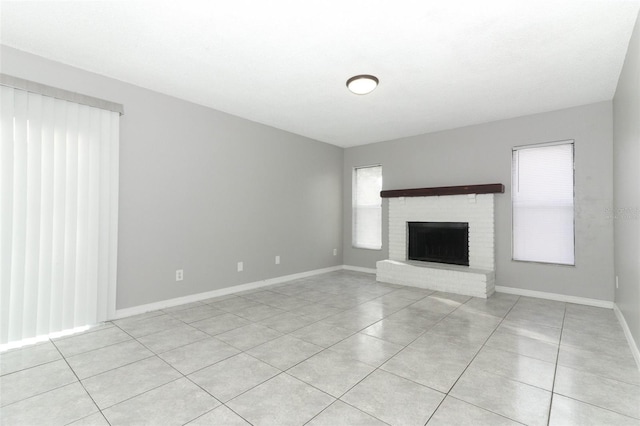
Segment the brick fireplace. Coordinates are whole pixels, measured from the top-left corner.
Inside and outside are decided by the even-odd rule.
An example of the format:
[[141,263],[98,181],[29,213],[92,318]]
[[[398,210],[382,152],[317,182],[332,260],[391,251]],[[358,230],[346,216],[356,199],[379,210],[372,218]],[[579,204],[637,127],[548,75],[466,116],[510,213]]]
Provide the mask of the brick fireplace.
[[[495,281],[495,258],[494,193],[504,193],[504,186],[499,184],[384,191],[380,194],[389,200],[389,259],[377,262],[377,281],[406,285],[485,298],[490,296],[494,291]],[[407,230],[409,222],[455,222],[468,223],[468,248],[469,266],[407,260]]]

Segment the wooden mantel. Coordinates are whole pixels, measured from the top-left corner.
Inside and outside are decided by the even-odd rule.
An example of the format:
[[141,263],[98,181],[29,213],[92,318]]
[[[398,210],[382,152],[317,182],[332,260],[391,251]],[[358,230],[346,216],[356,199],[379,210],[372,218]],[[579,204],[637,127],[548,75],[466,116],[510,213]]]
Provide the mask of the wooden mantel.
[[477,194],[500,193],[504,193],[505,188],[503,184],[495,183],[497,184],[488,184],[442,187],[420,188],[389,190],[380,191],[381,198],[404,197],[437,196],[448,195]]

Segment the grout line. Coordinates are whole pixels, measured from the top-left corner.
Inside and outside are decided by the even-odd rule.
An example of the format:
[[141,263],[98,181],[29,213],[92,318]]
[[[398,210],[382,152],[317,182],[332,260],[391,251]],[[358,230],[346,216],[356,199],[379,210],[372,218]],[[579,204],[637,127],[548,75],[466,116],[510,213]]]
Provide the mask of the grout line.
[[222,405],[242,419],[250,425],[253,426],[253,423],[252,423],[247,419],[227,405],[225,404],[227,403],[223,403]]
[[[176,379],[154,388],[146,391],[142,393],[129,398],[130,399],[134,398],[150,391],[156,389],[165,385],[181,379],[183,378],[187,380],[199,388],[204,392],[212,397],[216,401],[221,404],[217,406],[197,417],[193,419],[190,419],[188,423],[206,414],[223,405],[227,406],[199,384],[194,381],[187,375],[178,370],[157,354],[154,353],[154,356],[158,358],[163,362],[172,369],[179,373],[181,377],[176,378]],[[210,365],[206,366],[199,370],[189,373],[189,375],[213,365],[223,361],[229,358],[239,354],[235,354],[229,356]],[[196,343],[204,339],[196,341],[179,347],[187,346],[190,344]],[[213,338],[218,341],[222,343],[227,344],[212,336],[208,338]],[[142,345],[153,353],[153,352],[142,343],[138,341],[138,343]],[[239,416],[244,419],[244,418],[237,413],[235,413]],[[117,404],[123,403],[122,401]],[[138,339],[134,338],[136,341]],[[178,349],[178,347],[173,349]]]
[[202,417],[223,406],[225,405],[220,402],[218,399],[215,400],[221,403],[220,404],[210,409],[194,418],[189,420],[185,423],[182,425],[185,426],[194,421],[201,418]]
[[[513,419],[506,416],[502,414],[492,411],[488,409],[469,402],[448,394],[447,394],[446,398],[450,398],[464,403],[480,409],[482,410],[503,418],[511,422],[527,426],[527,424]],[[434,413],[435,415],[435,410]]]
[[[98,411],[109,425],[111,425],[111,422],[109,422],[99,405],[96,402],[94,398],[91,394],[86,388],[84,384],[77,375],[73,369],[64,355],[53,341],[51,341],[62,357],[70,371],[73,373],[77,381],[94,404]],[[80,420],[81,419],[77,419],[73,421]]]
[[119,368],[123,367],[128,366],[135,363],[146,360],[155,356],[157,356],[156,354],[152,352],[152,353],[142,358],[119,365],[116,367],[110,368],[106,370],[102,371],[99,372],[83,378],[78,380],[85,380],[101,375],[101,374],[116,370]]
[[88,418],[94,415],[99,414],[104,420],[107,424],[107,425],[111,426],[111,424],[106,417],[101,411],[99,411],[94,413],[93,413],[83,417],[79,419],[73,420],[72,422],[64,424],[66,425],[64,426],[71,426],[75,423]]
[[16,373],[22,372],[30,369],[46,365],[63,359],[62,355],[60,358],[55,359],[42,362],[37,364],[31,365],[27,367],[21,368],[18,370],[12,371],[8,373],[4,373],[0,374],[0,381],[7,378],[12,375]]
[[[61,350],[60,351],[56,344],[56,347],[60,352],[63,356],[73,357],[79,355],[86,354],[93,351],[99,350],[119,344],[128,342],[132,339],[126,339],[124,340],[123,340],[107,344],[106,345],[90,349],[81,352],[70,354],[72,355],[64,355]],[[116,325],[112,326],[114,327],[108,327],[108,329],[116,328],[120,328]],[[50,340],[50,342],[54,344],[58,342],[57,340]],[[123,332],[125,330],[119,329]],[[129,336],[133,338],[133,337],[127,333]],[[76,336],[80,338],[80,335]]]
[[[349,388],[338,397],[336,397],[318,388],[312,384],[305,381],[294,376],[293,377],[301,381],[306,384],[315,388],[348,405],[352,407],[361,411],[358,407],[353,406],[347,402],[341,399],[345,395],[373,374],[378,371],[382,371],[386,373],[391,374],[402,379],[409,381],[417,385],[429,388],[429,387],[398,375],[394,373],[383,370],[380,368],[386,361],[378,366],[373,368],[373,370],[366,375]],[[438,323],[448,316],[452,312],[450,312],[431,326],[417,337],[389,358],[390,359],[397,355],[405,349],[412,343],[420,337],[426,333]],[[326,350],[355,335],[359,333],[363,330],[385,319],[385,317],[376,322],[372,324],[366,326],[347,337],[341,340],[324,349]],[[398,310],[393,312],[393,313],[397,312],[422,300],[430,295],[426,295],[426,296],[420,299],[416,300],[412,303]],[[385,423],[387,423],[373,415],[369,413],[364,413],[370,416]],[[355,361],[374,367],[354,358],[350,357]],[[436,392],[443,393],[434,389],[432,389]],[[310,357],[301,362],[301,363],[307,360],[312,357]],[[392,293],[392,291],[386,294]],[[385,295],[377,297],[383,297]],[[314,356],[318,354],[312,355]]]
[[549,425],[551,416],[551,410],[553,405],[553,401],[555,388],[555,384],[557,373],[559,358],[560,349],[562,341],[562,337],[564,330],[564,323],[566,316],[566,304],[565,302],[563,313],[562,325],[560,333],[558,344],[558,349],[556,353],[556,360],[555,364],[552,384],[550,401],[547,413],[547,425]]
[[131,400],[158,389],[164,386],[177,381],[183,378],[184,377],[178,377],[169,381],[161,384],[148,389],[140,393],[127,398],[117,402],[104,408],[103,410],[106,410],[114,407],[123,403]]
[[[497,330],[500,326],[506,317],[513,309],[519,301],[521,297],[518,297],[509,310],[505,314],[501,319],[494,329],[490,334],[484,341],[473,357],[445,394],[445,398],[440,402],[429,418],[428,422],[433,416],[435,414],[446,398],[454,388],[460,379],[471,365],[477,356],[484,347],[486,343]],[[462,401],[464,402],[482,409],[489,412],[508,418],[498,413],[494,413],[494,412],[483,407],[477,406],[466,401]],[[459,308],[465,304],[463,304],[450,313],[449,315]],[[509,418],[509,420],[515,420]]]
[[375,416],[364,411],[359,408],[352,405],[347,402],[342,400],[338,398],[310,419],[302,425],[307,425],[317,417],[327,410],[332,406],[339,402],[348,406],[364,414],[365,415],[377,420],[386,425],[392,426],[392,425],[382,420]]
[[603,407],[592,403],[583,401],[567,395],[560,393],[556,393],[553,395],[559,395],[565,398],[570,399],[579,403],[586,405],[612,413],[622,417],[625,417],[636,422],[640,421],[640,418],[633,417],[608,408]]
[[[620,383],[621,384],[635,387],[640,389],[640,383],[633,383],[620,378],[615,378],[597,373],[591,371],[587,369],[576,367],[577,366],[562,365],[558,363],[558,366],[592,376],[596,376],[599,378]],[[565,345],[563,346],[569,346],[575,348],[575,346]]]
[[[340,397],[336,397],[317,387],[297,377],[291,375],[288,371],[292,368],[327,350],[331,347],[353,336],[363,330],[374,324],[370,324],[357,331],[356,331],[342,339],[330,346],[325,348],[302,360],[296,364],[290,367],[285,370],[281,370],[277,367],[273,366],[271,367],[277,368],[280,372],[280,373],[270,378],[235,396],[227,402],[228,402],[250,391],[272,379],[282,374],[285,374],[294,379],[306,384],[307,385],[312,387],[336,400],[336,401],[340,400],[339,398],[345,394],[354,387],[356,386],[363,380],[374,372],[378,370],[378,368],[375,368],[368,374],[362,379],[344,392]],[[254,348],[250,348],[245,351],[240,352],[259,361],[271,365],[261,360],[246,352]],[[334,316],[332,315],[329,316],[307,325],[308,326],[318,323],[329,317]],[[359,304],[365,303],[369,301],[374,300],[385,295],[382,295],[366,301]],[[348,308],[334,315],[338,315],[352,308]],[[316,344],[311,342],[308,342],[302,339],[298,339],[307,343]],[[290,333],[284,334],[282,335],[288,335],[296,331],[296,329]],[[392,291],[385,294],[389,294],[393,292],[393,289]],[[335,401],[329,405],[329,406],[336,402]],[[361,362],[361,361],[353,359],[356,361]],[[376,417],[371,415],[371,417],[376,418]],[[357,409],[361,412],[363,410]],[[319,414],[318,412],[314,418]],[[334,326],[330,324],[326,325]],[[253,347],[261,346],[257,345]],[[282,337],[281,335],[277,338]],[[315,346],[320,346],[319,344]],[[369,365],[364,363],[362,364]],[[325,407],[325,409],[327,408],[329,407]],[[321,412],[325,410],[323,409]],[[369,415],[371,414],[365,413]],[[377,419],[381,421],[383,420]],[[274,340],[276,339],[271,339]],[[267,343],[269,342],[264,342]],[[385,423],[387,422],[382,422]],[[225,404],[226,407],[226,403]]]
[[[153,358],[156,358],[167,365],[168,367],[177,372],[184,378],[184,375],[168,363],[157,354],[141,342],[126,331],[115,325],[119,328],[125,333],[129,335],[134,340],[152,353],[153,354],[140,360],[134,361],[118,367],[108,370],[103,373],[110,371],[114,371],[122,367],[128,366],[138,362]],[[154,387],[135,395],[104,408],[105,410],[112,407],[124,402],[132,399],[168,384],[180,379],[181,377],[175,379]],[[90,377],[95,377],[101,373],[100,373]],[[69,368],[73,370],[69,364]],[[98,407],[101,412],[103,410]],[[86,392],[91,396],[88,391]],[[86,378],[82,380],[89,379]],[[83,381],[79,380],[81,383]]]

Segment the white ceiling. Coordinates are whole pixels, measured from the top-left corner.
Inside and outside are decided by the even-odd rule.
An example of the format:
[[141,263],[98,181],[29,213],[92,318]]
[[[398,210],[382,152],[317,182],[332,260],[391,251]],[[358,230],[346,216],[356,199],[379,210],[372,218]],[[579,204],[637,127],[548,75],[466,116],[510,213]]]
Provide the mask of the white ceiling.
[[[470,1],[444,0],[253,0],[183,1],[38,1],[1,3],[1,40],[2,44],[308,137],[344,147],[353,146],[612,99],[639,8],[640,0]],[[381,85],[369,95],[360,96],[350,93],[344,84],[350,76],[364,73],[377,75]]]

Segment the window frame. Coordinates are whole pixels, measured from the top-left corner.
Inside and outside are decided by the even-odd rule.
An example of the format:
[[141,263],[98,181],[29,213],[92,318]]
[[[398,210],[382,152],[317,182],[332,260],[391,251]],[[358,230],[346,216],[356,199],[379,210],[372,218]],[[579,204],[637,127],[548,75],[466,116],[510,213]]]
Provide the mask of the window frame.
[[[380,203],[379,207],[380,213],[380,227],[378,231],[379,233],[380,247],[375,247],[358,245],[356,236],[357,228],[357,171],[361,169],[374,168],[380,168],[380,176],[382,180],[382,164],[369,164],[371,165],[357,166],[353,167],[352,172],[352,221],[351,244],[352,248],[357,249],[381,251],[383,246],[382,237],[382,197],[380,197]],[[382,190],[382,181],[379,189]]]
[[[559,267],[564,267],[575,268],[577,264],[576,237],[576,169],[575,165],[576,145],[574,139],[567,139],[558,141],[512,146],[511,167],[511,261],[532,264],[551,265]],[[573,250],[573,263],[563,263],[534,260],[516,259],[514,255],[515,241],[514,200],[515,189],[516,183],[514,179],[515,160],[514,156],[517,151],[525,149],[540,148],[559,145],[572,145],[572,151],[571,167],[572,173],[572,214],[573,238],[572,242]]]

